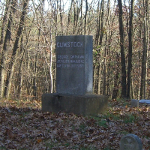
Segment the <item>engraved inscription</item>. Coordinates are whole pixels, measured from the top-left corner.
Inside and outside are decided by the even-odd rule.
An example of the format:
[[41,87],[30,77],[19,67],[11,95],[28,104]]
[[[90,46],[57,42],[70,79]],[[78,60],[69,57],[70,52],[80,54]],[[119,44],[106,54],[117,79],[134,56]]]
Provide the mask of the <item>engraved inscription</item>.
[[92,93],[93,73],[93,63],[92,46],[93,48],[92,36],[84,35],[76,35],[70,36],[71,35],[67,36],[57,36],[56,39],[56,46],[55,44],[56,50],[56,65],[55,63],[56,69],[56,89],[57,93],[64,94],[83,95],[87,93]]
[[85,63],[84,56],[85,55],[58,55],[57,58],[57,68],[83,68],[84,66],[84,61]]
[[125,138],[124,141],[124,149],[126,150],[133,149],[134,148],[134,144],[132,143],[134,143],[133,139],[132,139],[128,137],[129,138]]
[[69,47],[78,47],[76,48],[80,47],[83,47],[83,42],[72,42],[68,41],[70,42],[57,42],[57,46],[58,48]]

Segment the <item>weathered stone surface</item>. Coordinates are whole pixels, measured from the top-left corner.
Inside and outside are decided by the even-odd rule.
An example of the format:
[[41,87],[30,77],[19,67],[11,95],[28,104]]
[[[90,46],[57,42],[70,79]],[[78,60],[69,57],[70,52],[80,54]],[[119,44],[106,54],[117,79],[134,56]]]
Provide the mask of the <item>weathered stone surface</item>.
[[139,137],[133,134],[128,134],[126,135],[121,138],[120,145],[120,150],[142,150],[142,143]]
[[139,100],[132,99],[131,102],[131,107],[139,107]]
[[88,93],[88,94],[92,94],[93,86],[93,37],[88,35],[81,35],[77,36],[57,36],[56,39],[56,93],[63,94],[84,95]]
[[131,107],[138,107],[144,105],[142,104],[149,105],[150,105],[150,100],[146,100],[144,99],[138,100],[132,99],[131,102]]
[[141,99],[140,101],[139,99],[139,103],[144,104],[150,104],[150,100],[145,99]]
[[92,94],[93,92],[93,37],[88,35],[82,35],[78,36],[57,36],[56,39],[56,93],[52,94],[43,94],[42,99],[42,111],[47,112],[52,112],[57,113],[61,111],[64,112],[69,113],[73,113],[79,115],[97,115],[102,112],[106,110],[107,105],[108,101],[108,97],[107,96],[97,95]]
[[79,96],[75,95],[74,96],[70,95],[66,95],[52,94],[43,94],[42,99],[42,111],[45,112],[50,112],[59,113],[57,112],[73,113],[79,115],[98,115],[98,114],[103,112],[106,110],[108,101],[108,97],[107,96],[99,95],[93,95],[95,94]]

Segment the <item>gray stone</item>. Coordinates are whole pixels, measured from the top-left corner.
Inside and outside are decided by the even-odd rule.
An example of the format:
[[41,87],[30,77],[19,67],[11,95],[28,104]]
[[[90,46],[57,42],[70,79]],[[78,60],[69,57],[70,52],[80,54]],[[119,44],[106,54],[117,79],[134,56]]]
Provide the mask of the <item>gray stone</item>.
[[150,100],[145,99],[141,99],[140,101],[139,99],[139,103],[150,104]]
[[144,99],[138,100],[132,99],[131,102],[131,107],[138,107],[142,105],[143,104],[150,105],[150,100]]
[[79,95],[92,94],[93,86],[93,53],[92,55],[93,47],[93,38],[92,36],[84,35],[80,35],[78,36],[57,36],[56,39],[56,92],[59,94],[66,94]]
[[128,134],[126,135],[121,138],[120,145],[120,150],[142,150],[142,142],[139,137],[133,134]]
[[132,99],[131,102],[131,107],[139,107],[139,100]]
[[42,97],[42,111],[45,112],[50,112],[59,113],[57,112],[73,113],[79,115],[85,115],[83,116],[92,115],[98,115],[98,114],[103,112],[107,110],[108,97],[107,96],[91,94],[89,95],[80,95],[82,96],[76,95],[64,95],[59,95],[55,93],[53,94],[43,94]]
[[73,113],[79,115],[97,115],[100,113],[105,111],[107,106],[108,100],[108,96],[98,95],[93,94],[93,41],[92,36],[81,35],[79,36],[57,36],[56,39],[56,93],[50,94],[43,94],[42,97],[42,111],[45,112],[52,112],[56,113],[60,112]]

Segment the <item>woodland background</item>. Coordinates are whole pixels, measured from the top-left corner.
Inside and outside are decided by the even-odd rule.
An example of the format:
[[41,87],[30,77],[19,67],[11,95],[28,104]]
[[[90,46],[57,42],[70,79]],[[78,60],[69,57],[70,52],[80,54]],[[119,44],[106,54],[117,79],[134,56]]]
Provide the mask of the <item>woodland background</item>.
[[93,35],[93,56],[94,78],[93,88],[94,93],[108,95],[113,99],[120,97],[139,99],[145,98],[146,99],[150,98],[150,45],[149,41],[150,31],[150,0],[116,0],[112,1],[108,0],[93,0],[92,2],[87,0],[29,0],[1,0],[0,3],[0,98],[25,99],[41,99],[41,94],[48,92],[54,93],[55,91],[56,72],[55,67],[56,62],[55,57],[55,37],[58,35]]

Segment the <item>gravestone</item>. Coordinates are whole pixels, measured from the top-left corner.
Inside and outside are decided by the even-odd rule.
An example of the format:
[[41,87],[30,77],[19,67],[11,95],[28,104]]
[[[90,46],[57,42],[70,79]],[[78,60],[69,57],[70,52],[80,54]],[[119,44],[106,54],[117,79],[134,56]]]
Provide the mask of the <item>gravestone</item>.
[[150,100],[144,99],[138,100],[132,99],[131,102],[131,107],[138,107],[143,104],[148,105],[150,105]]
[[92,93],[93,85],[93,56],[92,51],[93,47],[92,36],[57,36],[56,39],[56,89],[57,93],[62,94],[69,94],[82,95]]
[[139,137],[133,134],[128,134],[126,135],[121,138],[120,145],[120,150],[142,150],[142,143]]
[[141,104],[145,104],[150,105],[150,100],[146,99],[143,99],[139,100],[140,105]]
[[57,113],[61,111],[68,113],[73,113],[81,115],[96,115],[106,110],[107,105],[108,101],[108,97],[103,95],[99,95],[93,94],[93,37],[88,35],[82,35],[78,36],[57,36],[56,39],[56,93],[51,93],[43,94],[42,97],[42,111],[54,112]]
[[131,107],[139,107],[139,100],[132,99],[131,102]]

